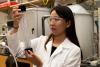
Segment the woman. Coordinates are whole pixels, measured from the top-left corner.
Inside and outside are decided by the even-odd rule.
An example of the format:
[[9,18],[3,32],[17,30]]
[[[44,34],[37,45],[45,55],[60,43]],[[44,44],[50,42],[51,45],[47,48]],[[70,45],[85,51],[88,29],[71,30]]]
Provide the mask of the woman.
[[[39,67],[39,66],[42,67],[80,67],[81,59],[81,52],[79,47],[79,43],[77,38],[75,28],[75,24],[74,17],[72,12],[69,8],[65,6],[59,6],[61,5],[57,6],[56,6],[51,10],[49,19],[50,19],[49,25],[52,32],[50,36],[49,37],[47,36],[41,36],[32,40],[30,41],[32,42],[30,42],[33,49],[33,52],[29,51],[26,51],[26,55],[31,55],[30,60]],[[14,27],[12,33],[12,34],[16,32],[17,32],[17,30],[19,26],[18,24],[19,24],[20,17],[21,17],[19,13],[18,14],[18,10],[16,14],[16,12],[13,12],[14,23]]]

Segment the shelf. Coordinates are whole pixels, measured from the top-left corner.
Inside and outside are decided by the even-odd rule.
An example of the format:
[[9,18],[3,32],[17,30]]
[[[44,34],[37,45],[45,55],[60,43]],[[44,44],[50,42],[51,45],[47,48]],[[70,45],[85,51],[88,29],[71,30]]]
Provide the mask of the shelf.
[[0,55],[0,67],[6,67],[6,61],[8,57],[9,56],[6,56]]
[[0,11],[4,11],[10,8],[10,6],[15,5],[18,3],[13,1],[11,2],[5,2],[0,4]]
[[[49,7],[53,6],[53,0],[48,0],[48,3],[46,5],[42,3],[44,2],[41,0],[34,0],[26,2],[22,3],[18,3],[16,2],[13,4],[12,5],[10,1],[10,4],[7,2],[0,4],[0,5],[4,4],[5,6],[1,7],[3,6],[0,6],[0,11],[5,11],[13,8],[14,6],[19,5],[24,5],[29,8],[32,7]],[[13,0],[13,2],[14,2],[14,1]],[[5,4],[5,3],[6,3],[7,4]]]
[[[42,3],[42,0],[33,0],[33,1],[25,2],[25,3],[20,3],[18,4],[15,2],[14,3],[13,2],[5,2],[5,3],[0,4],[0,11],[4,11],[12,8],[13,7],[17,5],[25,5],[26,7],[34,7],[34,6],[37,7],[38,6],[38,7],[44,7],[43,3]],[[13,4],[12,4],[13,3]]]

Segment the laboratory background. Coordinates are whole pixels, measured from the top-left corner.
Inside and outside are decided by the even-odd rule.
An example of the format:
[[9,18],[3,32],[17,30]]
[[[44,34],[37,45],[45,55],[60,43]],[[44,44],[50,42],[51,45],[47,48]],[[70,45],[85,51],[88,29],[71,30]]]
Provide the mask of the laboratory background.
[[[13,55],[12,51],[8,45],[7,42],[6,34],[9,32],[13,25],[13,21],[11,15],[12,8],[16,5],[20,5],[24,8],[23,13],[25,13],[25,14],[22,20],[22,25],[19,31],[20,35],[19,38],[24,41],[27,42],[32,39],[40,36],[41,35],[47,35],[51,32],[49,28],[48,21],[47,17],[48,18],[49,17],[51,8],[54,6],[59,5],[57,4],[68,6],[72,11],[74,15],[75,20],[75,24],[76,32],[80,45],[80,47],[82,50],[82,54],[83,58],[81,63],[81,67],[100,67],[100,45],[99,41],[100,35],[99,31],[100,27],[99,28],[100,22],[100,0],[0,0],[0,67],[14,67],[12,65],[13,60],[14,61],[18,63],[19,67],[32,67],[32,63],[27,60],[28,59],[22,58],[17,58]],[[21,37],[26,36],[23,38]],[[8,63],[8,66],[7,65]]]

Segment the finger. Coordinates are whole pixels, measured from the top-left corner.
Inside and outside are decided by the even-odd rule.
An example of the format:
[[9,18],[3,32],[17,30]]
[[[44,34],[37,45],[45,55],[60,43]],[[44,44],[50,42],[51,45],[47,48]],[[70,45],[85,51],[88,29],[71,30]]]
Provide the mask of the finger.
[[25,52],[25,55],[28,59],[29,55],[29,54],[26,50]]
[[27,54],[26,50],[25,53],[26,54]]
[[17,9],[20,7],[18,5],[14,5],[12,8],[12,13],[14,13],[20,11],[20,9]]
[[12,18],[14,21],[18,21],[19,22],[23,15],[24,14],[18,13],[20,14],[14,14],[12,17]]
[[14,24],[19,24],[20,18],[21,17],[15,17],[14,19],[13,17]]
[[23,14],[19,13],[18,14],[15,14],[14,13],[13,18],[20,17],[20,19]]
[[36,55],[32,52],[33,51],[28,50],[28,53],[32,56]]
[[21,9],[13,9],[12,11],[14,12],[21,11]]
[[11,13],[12,17],[13,15],[17,15],[21,13],[19,12],[22,10],[18,9],[13,9]]
[[33,54],[33,52],[29,50],[27,51],[31,54]]

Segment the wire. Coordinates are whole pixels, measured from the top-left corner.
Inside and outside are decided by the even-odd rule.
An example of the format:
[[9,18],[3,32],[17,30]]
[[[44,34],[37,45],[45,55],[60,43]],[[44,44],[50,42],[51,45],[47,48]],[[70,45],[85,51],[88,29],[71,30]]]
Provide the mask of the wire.
[[16,66],[17,67],[18,67],[18,65],[15,57],[11,49],[7,46],[5,42],[3,42],[0,44],[6,48],[8,48],[14,59]]

